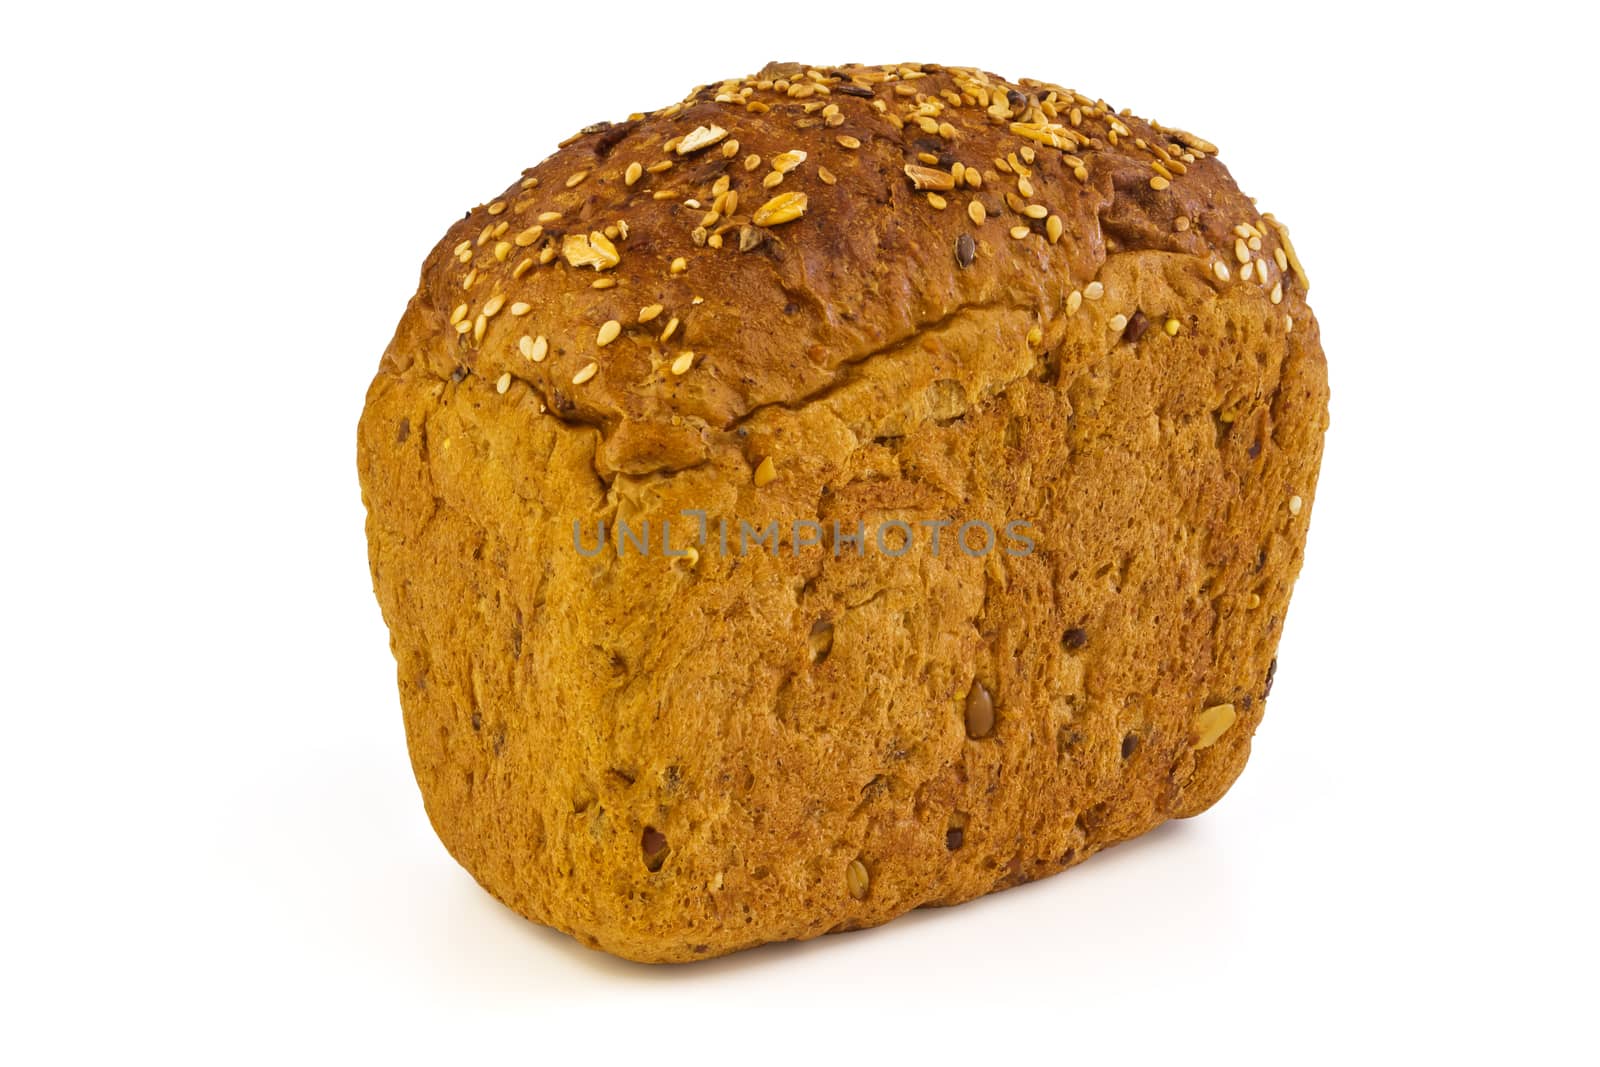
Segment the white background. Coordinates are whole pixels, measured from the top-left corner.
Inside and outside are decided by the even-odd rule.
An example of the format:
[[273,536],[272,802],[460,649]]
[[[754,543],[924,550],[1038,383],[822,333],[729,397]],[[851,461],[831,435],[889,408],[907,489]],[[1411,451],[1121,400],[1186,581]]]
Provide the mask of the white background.
[[[1587,33],[1536,2],[1481,16],[1470,5],[1070,5],[629,6],[617,4],[14,7],[2,51],[5,377],[3,846],[0,863],[0,1056],[10,1062],[525,1061],[1033,1062],[1574,1061],[1594,1056],[1594,882],[1595,662],[1596,109]],[[1212,139],[1243,188],[1290,225],[1309,271],[1332,374],[1333,418],[1305,567],[1283,637],[1277,681],[1249,770],[1221,804],[1055,878],[881,928],[671,969],[622,963],[517,918],[481,892],[433,838],[409,771],[386,633],[370,588],[353,451],[363,392],[433,243],[458,213],[498,191],[579,126],[676,101],[693,85],[753,71],[774,57],[810,62],[930,60],[1054,80]]]

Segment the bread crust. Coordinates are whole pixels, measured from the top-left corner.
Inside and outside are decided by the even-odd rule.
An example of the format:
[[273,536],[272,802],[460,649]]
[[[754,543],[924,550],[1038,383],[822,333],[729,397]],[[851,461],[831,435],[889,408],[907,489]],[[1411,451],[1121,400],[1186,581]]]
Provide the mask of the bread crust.
[[[454,225],[434,250],[368,393],[357,442],[374,587],[391,635],[411,756],[428,813],[445,846],[490,892],[521,913],[627,959],[676,962],[886,921],[914,907],[955,903],[1069,867],[1105,847],[1214,804],[1242,769],[1262,713],[1289,593],[1301,562],[1327,417],[1326,365],[1288,233],[1239,192],[1210,144],[1045,83],[928,65],[828,68],[775,64],[756,75],[698,89],[677,106],[586,131]],[[672,527],[672,548],[689,544],[692,511],[754,528],[816,522],[819,544],[737,554],[707,539],[693,560],[595,545],[595,522]],[[1032,552],[932,552],[923,523],[1026,523]],[[899,520],[918,535],[905,555],[853,550],[836,533]]]

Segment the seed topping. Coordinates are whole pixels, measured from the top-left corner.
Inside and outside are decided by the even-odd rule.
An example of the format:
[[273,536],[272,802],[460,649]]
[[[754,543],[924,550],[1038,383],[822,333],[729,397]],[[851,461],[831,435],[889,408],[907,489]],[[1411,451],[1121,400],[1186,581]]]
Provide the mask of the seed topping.
[[705,148],[720,141],[727,136],[727,131],[719,126],[712,125],[698,127],[677,142],[676,151],[679,156],[687,155]]
[[995,713],[992,695],[980,681],[974,680],[965,700],[965,726],[967,735],[970,739],[977,740],[988,737],[992,732],[995,724]]
[[805,213],[808,203],[806,194],[802,192],[788,192],[777,195],[757,209],[751,218],[756,226],[770,227],[780,225],[799,218]]
[[848,891],[853,898],[859,901],[866,898],[870,890],[870,876],[867,868],[860,858],[852,860],[846,870],[846,882]]
[[768,485],[777,478],[777,469],[772,456],[767,456],[759,464],[753,474],[753,484],[759,488]]

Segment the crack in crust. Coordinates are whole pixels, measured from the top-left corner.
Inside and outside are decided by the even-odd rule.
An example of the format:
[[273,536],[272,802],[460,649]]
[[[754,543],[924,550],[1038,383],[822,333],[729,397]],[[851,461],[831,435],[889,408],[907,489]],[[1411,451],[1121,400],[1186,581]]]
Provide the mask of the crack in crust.
[[[841,385],[861,363],[912,341],[964,309],[1003,303],[1031,310],[1043,332],[1081,307],[1083,292],[1117,253],[1157,250],[1194,258],[1204,271],[1228,270],[1230,282],[1290,293],[1298,284],[1284,232],[1240,194],[1206,141],[1119,112],[1080,93],[1029,79],[1014,83],[971,69],[904,65],[807,71],[776,79],[759,75],[700,88],[672,107],[581,133],[499,196],[458,221],[435,248],[384,363],[395,371],[420,358],[441,379],[464,372],[528,383],[549,414],[611,434],[624,422],[635,429],[606,452],[611,467],[634,471],[700,462],[682,427],[732,430],[764,406],[791,406]],[[773,193],[805,193],[805,213],[760,231],[766,237],[742,252],[738,231]],[[947,175],[952,186],[931,203],[905,168]],[[614,265],[562,254],[577,239],[616,249]],[[518,351],[523,336],[546,336],[550,355],[535,364]],[[623,328],[616,342],[597,347],[595,333],[610,320]],[[685,374],[671,368],[683,351],[695,354]],[[638,311],[659,304],[663,313],[642,323]],[[699,130],[726,131],[709,143]],[[970,261],[957,246],[970,239]]]

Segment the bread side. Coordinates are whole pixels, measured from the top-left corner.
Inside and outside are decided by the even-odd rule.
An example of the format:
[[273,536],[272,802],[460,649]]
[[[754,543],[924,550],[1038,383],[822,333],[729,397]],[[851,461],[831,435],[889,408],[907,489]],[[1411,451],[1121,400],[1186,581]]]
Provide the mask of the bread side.
[[[1326,417],[1326,369],[1287,235],[1237,191],[1209,145],[1050,86],[927,66],[809,71],[780,68],[699,91],[677,107],[582,135],[456,226],[434,252],[369,393],[358,442],[375,588],[391,631],[412,758],[429,814],[448,849],[491,892],[522,913],[633,960],[692,960],[760,943],[879,923],[916,906],[953,903],[1064,868],[1111,844],[1213,804],[1241,770],[1269,688],[1274,649],[1303,548]],[[696,558],[574,548],[572,526],[672,524],[681,551],[691,510],[760,528],[816,521],[820,544],[738,554],[702,543]],[[925,532],[905,555],[855,550],[832,533],[889,522],[1028,523],[1030,553],[931,551]]]

